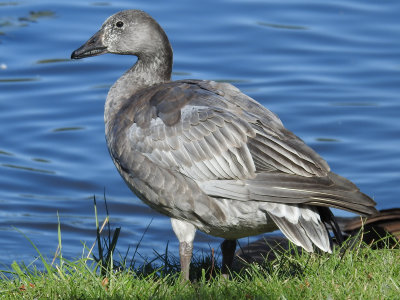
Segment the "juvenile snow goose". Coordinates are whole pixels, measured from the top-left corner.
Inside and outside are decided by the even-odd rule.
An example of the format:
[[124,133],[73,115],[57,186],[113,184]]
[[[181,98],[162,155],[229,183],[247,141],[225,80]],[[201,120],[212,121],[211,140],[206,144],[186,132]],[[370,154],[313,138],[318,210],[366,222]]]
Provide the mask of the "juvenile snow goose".
[[158,23],[145,12],[138,10],[126,10],[109,17],[98,32],[83,45],[72,53],[71,58],[76,59],[108,53],[138,56],[136,64],[121,76],[110,89],[105,105],[105,132],[109,152],[119,172],[131,190],[149,206],[171,218],[172,227],[180,242],[179,252],[183,278],[188,279],[195,233],[197,229],[225,239],[221,246],[223,255],[223,274],[231,264],[236,245],[236,239],[279,229],[294,243],[312,253],[314,245],[324,251],[331,252],[331,240],[325,223],[335,223],[329,207],[334,207],[365,215],[375,213],[375,202],[348,180],[331,172],[326,162],[300,139],[285,128],[277,116],[230,84],[204,80],[187,80],[171,81],[173,54],[168,38]]

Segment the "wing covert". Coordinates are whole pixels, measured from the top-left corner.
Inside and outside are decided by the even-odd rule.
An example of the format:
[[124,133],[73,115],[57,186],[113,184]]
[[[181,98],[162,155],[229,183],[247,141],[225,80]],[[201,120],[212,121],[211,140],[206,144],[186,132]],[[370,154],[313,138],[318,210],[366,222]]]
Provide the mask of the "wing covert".
[[257,173],[276,171],[309,177],[316,176],[326,176],[330,169],[325,161],[300,139],[284,128],[278,117],[231,85],[205,81],[175,81],[161,86],[157,89],[153,88],[149,92],[144,91],[135,96],[141,106],[137,110],[140,114],[140,118],[134,117],[127,136],[132,147],[143,153],[154,162],[163,166],[174,169],[196,180],[235,179],[252,179]]
[[172,125],[166,125],[160,116],[151,120],[149,128],[142,128],[135,123],[130,127],[128,136],[133,147],[144,154],[154,162],[168,168],[175,169],[192,178],[201,181],[213,179],[241,179],[254,177],[255,167],[247,143],[248,137],[254,135],[252,127],[244,121],[237,122],[232,114],[215,107],[208,107],[187,105],[180,110],[180,120]]

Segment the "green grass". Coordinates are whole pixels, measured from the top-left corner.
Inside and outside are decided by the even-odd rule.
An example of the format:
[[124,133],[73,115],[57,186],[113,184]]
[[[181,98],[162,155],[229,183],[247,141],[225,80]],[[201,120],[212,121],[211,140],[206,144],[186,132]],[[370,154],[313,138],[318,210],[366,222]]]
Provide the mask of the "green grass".
[[343,246],[332,254],[311,254],[304,252],[289,253],[284,251],[278,254],[274,261],[266,261],[264,265],[251,265],[238,273],[232,273],[229,280],[219,275],[219,267],[214,262],[213,255],[193,258],[191,272],[192,282],[183,282],[180,277],[178,259],[168,254],[168,246],[164,254],[157,254],[154,261],[141,266],[135,266],[132,260],[128,261],[127,255],[116,257],[115,250],[118,234],[111,234],[110,228],[106,240],[100,238],[101,229],[96,214],[96,222],[98,230],[97,257],[92,254],[93,248],[84,247],[81,258],[71,261],[62,257],[61,231],[59,226],[59,247],[54,258],[49,260],[45,258],[31,241],[27,238],[38,253],[38,259],[29,265],[14,262],[9,270],[0,271],[0,299],[400,299],[400,254],[399,245],[376,250],[367,245],[357,244],[353,249],[347,248],[349,244]]
[[337,252],[332,255],[312,255],[305,253],[289,256],[283,254],[263,267],[254,265],[238,274],[232,274],[232,278],[228,280],[218,275],[209,280],[206,270],[201,271],[202,275],[194,282],[182,282],[179,277],[179,273],[166,274],[156,270],[144,274],[139,270],[108,270],[104,275],[100,274],[97,263],[84,259],[73,261],[62,260],[52,265],[48,263],[42,271],[30,266],[14,263],[12,267],[12,278],[6,278],[3,271],[0,283],[0,299],[7,299],[198,299],[398,299],[400,294],[400,251],[393,249],[373,250],[367,246],[356,250],[347,251],[344,256]]

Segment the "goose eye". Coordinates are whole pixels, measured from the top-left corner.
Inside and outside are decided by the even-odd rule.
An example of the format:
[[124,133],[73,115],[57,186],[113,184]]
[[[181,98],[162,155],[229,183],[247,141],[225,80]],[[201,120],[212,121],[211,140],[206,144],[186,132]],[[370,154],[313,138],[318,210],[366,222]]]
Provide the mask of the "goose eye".
[[118,21],[116,24],[117,27],[119,28],[123,27],[124,23],[122,21]]

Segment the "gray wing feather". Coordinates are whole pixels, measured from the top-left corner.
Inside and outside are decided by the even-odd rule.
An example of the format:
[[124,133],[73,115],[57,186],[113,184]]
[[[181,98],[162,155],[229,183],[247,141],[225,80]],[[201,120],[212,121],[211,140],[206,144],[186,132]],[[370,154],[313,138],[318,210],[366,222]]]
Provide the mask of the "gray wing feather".
[[192,106],[187,105],[180,110],[181,117],[179,123],[172,125],[166,125],[161,118],[152,119],[149,125],[152,130],[149,132],[140,128],[136,123],[129,128],[129,134],[132,146],[143,153],[152,161],[159,164],[161,157],[165,155],[168,159],[161,159],[170,168],[176,169],[194,179],[201,180],[224,178],[241,178],[254,177],[255,167],[250,153],[246,144],[248,127],[232,123],[233,117],[229,112],[221,112],[221,110],[208,107]]
[[[200,187],[208,194],[214,197],[219,197],[224,198],[229,196],[238,201],[247,201],[251,200],[264,202],[294,204],[302,204],[334,207],[366,215],[375,213],[375,202],[365,194],[361,193],[357,187],[348,180],[338,175],[331,172],[326,177],[303,177],[296,175],[274,172],[257,174],[256,178],[245,180],[210,180],[206,182],[199,183]],[[229,191],[235,190],[234,195]]]
[[240,92],[240,90],[228,83],[220,83],[209,81],[186,81],[198,84],[201,88],[212,91],[224,98],[228,109],[236,114],[233,123],[240,124],[251,127],[251,130],[256,132],[256,136],[251,136],[248,142],[248,146],[252,154],[257,160],[255,161],[258,171],[269,171],[272,167],[281,171],[296,174],[303,176],[325,176],[330,170],[328,164],[299,138],[285,128],[279,118],[273,113],[250,97]]
[[[174,88],[168,88],[168,84],[164,84],[162,88],[151,97],[149,103],[155,106],[147,109],[152,118],[148,124],[134,123],[130,128],[131,146],[140,151],[153,162],[177,171],[195,180],[206,194],[211,196],[246,201],[250,200],[283,203],[301,203],[311,205],[331,206],[370,215],[375,204],[369,197],[363,194],[349,181],[331,172],[326,162],[300,139],[284,128],[278,117],[231,85],[206,81],[180,81],[169,83]],[[242,191],[236,195],[230,191],[235,186],[235,192]],[[169,116],[166,121],[162,116]],[[170,120],[178,120],[173,124]]]

